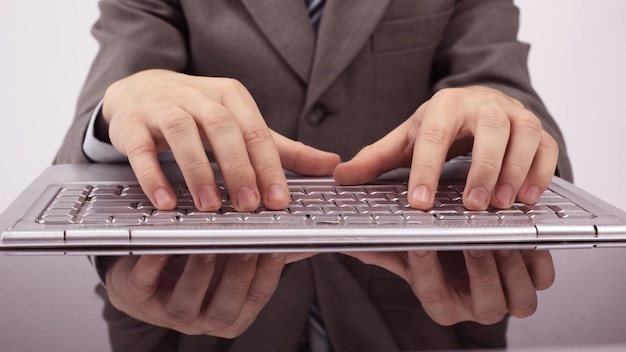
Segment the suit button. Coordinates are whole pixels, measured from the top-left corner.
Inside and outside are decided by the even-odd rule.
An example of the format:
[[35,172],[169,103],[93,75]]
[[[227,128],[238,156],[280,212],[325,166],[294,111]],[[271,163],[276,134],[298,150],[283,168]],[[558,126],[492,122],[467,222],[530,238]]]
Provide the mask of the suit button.
[[309,124],[313,126],[317,126],[321,124],[328,115],[328,111],[324,105],[320,104],[316,104],[312,109],[310,113],[309,112],[308,120]]

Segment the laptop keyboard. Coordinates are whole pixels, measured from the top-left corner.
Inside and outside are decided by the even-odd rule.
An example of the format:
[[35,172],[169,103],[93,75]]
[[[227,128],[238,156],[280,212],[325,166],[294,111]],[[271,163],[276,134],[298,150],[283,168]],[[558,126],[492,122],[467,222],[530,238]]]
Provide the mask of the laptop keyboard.
[[79,224],[84,225],[93,224],[115,226],[141,226],[167,224],[186,224],[190,225],[243,223],[254,224],[302,223],[309,224],[390,224],[407,223],[430,224],[442,221],[497,221],[501,222],[518,221],[532,218],[563,219],[588,219],[596,216],[550,190],[546,191],[536,205],[515,204],[512,208],[503,210],[490,208],[485,211],[470,211],[462,206],[463,183],[453,183],[439,186],[433,208],[427,211],[411,209],[406,198],[407,184],[377,184],[353,186],[343,186],[323,184],[315,185],[290,184],[291,201],[287,209],[276,211],[261,207],[253,212],[237,212],[231,207],[226,191],[222,190],[223,204],[220,210],[211,212],[199,211],[194,205],[191,195],[184,186],[173,187],[178,196],[177,209],[165,211],[155,209],[137,184],[125,185],[96,184],[63,186],[37,221],[42,224],[55,225]]

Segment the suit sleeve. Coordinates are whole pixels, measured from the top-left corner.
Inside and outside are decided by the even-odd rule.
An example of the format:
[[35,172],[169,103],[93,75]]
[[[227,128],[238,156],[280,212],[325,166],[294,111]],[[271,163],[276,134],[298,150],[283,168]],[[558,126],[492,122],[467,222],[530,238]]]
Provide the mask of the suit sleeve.
[[560,152],[556,174],[571,181],[573,177],[571,167],[567,154],[564,138],[557,124],[531,85],[527,62],[530,45],[518,41],[517,37],[519,25],[519,11],[511,1],[495,0],[462,0],[457,2],[456,8],[447,28],[434,60],[434,85],[435,91],[450,87],[477,85],[489,86],[521,101],[525,107],[534,113],[541,119],[544,128],[559,144]]
[[55,159],[55,163],[87,163],[92,161],[83,153],[83,143],[91,116],[101,100],[108,86],[117,80],[147,69],[156,68],[184,71],[188,62],[185,20],[177,0],[101,0],[100,5],[100,17],[92,29],[92,33],[99,44],[99,50],[80,94],[74,119]]

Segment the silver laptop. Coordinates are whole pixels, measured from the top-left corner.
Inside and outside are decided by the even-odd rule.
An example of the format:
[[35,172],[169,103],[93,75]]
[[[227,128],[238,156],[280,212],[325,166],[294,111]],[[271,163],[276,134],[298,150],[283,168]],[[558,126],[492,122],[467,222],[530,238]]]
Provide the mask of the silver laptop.
[[272,211],[261,207],[254,212],[244,213],[233,211],[225,191],[223,205],[218,212],[202,212],[195,208],[175,163],[164,167],[179,197],[177,209],[170,211],[157,211],[142,192],[130,168],[125,165],[58,165],[47,168],[0,216],[1,243],[0,252],[7,254],[117,254],[228,252],[368,251],[379,250],[387,251],[416,249],[449,250],[480,248],[512,248],[525,249],[586,248],[610,246],[626,246],[626,213],[557,177],[536,205],[515,204],[510,210],[469,211],[463,207],[461,200],[465,177],[471,161],[467,156],[447,162],[433,209],[424,212],[410,208],[406,199],[408,170],[395,170],[366,185],[340,186],[330,178],[306,178],[288,174],[288,181],[292,200],[288,208],[280,211]]

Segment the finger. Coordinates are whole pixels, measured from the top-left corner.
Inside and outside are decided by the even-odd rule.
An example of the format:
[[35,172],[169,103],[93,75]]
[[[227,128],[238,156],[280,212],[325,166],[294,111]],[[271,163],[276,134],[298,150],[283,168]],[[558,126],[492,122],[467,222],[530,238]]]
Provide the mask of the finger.
[[138,260],[128,275],[125,281],[127,292],[130,296],[131,302],[144,302],[151,298],[158,290],[161,274],[172,256],[166,255],[143,255]]
[[221,194],[219,194],[217,185],[215,182],[214,175],[203,145],[198,126],[193,116],[183,109],[173,108],[166,111],[160,111],[161,117],[157,119],[160,123],[160,128],[184,177],[187,186],[194,200],[196,207],[201,210],[215,210],[222,206]]
[[202,315],[204,329],[206,333],[210,333],[230,328],[237,320],[242,312],[243,306],[247,298],[250,286],[256,271],[257,255],[251,254],[236,254],[229,256],[213,293],[209,298],[209,302]]
[[521,252],[527,268],[528,272],[536,290],[544,290],[550,287],[554,283],[555,277],[555,271],[552,257],[549,251],[539,250],[527,250]]
[[545,190],[547,189],[554,175],[558,159],[559,149],[557,142],[543,130],[541,140],[530,169],[526,178],[519,192],[518,197],[521,201],[527,204],[536,204]]
[[332,176],[341,184],[360,184],[368,182],[388,171],[404,166],[409,166],[411,158],[413,145],[414,141],[408,138],[410,126],[410,122],[405,122],[385,136],[374,143],[361,149],[351,160],[337,166]]
[[129,123],[122,129],[117,129],[115,123],[110,126],[117,132],[111,133],[111,140],[121,153],[127,156],[132,169],[137,178],[142,189],[156,208],[164,210],[173,209],[176,205],[176,197],[161,167],[157,154],[157,149],[152,136],[148,130],[142,125],[138,123]]
[[423,307],[430,317],[439,324],[448,326],[462,321],[473,320],[471,311],[460,295],[456,295],[449,287],[438,257],[437,252],[430,252],[418,251],[418,252],[408,252],[408,262],[410,270],[410,281],[414,292],[422,304]]
[[269,209],[283,209],[287,207],[290,197],[286,179],[278,152],[270,131],[264,123],[261,123],[262,119],[257,120],[242,121],[242,126],[243,134],[250,158],[252,164],[256,173],[258,185],[260,189],[264,206]]
[[513,250],[500,250],[495,252],[495,256],[502,284],[505,292],[508,311],[514,316],[521,318],[532,315],[536,311],[537,305],[537,295],[533,283],[527,270],[526,265],[519,251]]
[[512,206],[518,193],[528,174],[540,143],[542,136],[542,128],[540,120],[532,113],[524,108],[512,106],[509,111],[511,126],[511,133],[499,178],[491,201],[491,205],[498,208],[508,208]]
[[252,165],[256,174],[256,178],[265,206],[270,209],[283,209],[288,205],[290,198],[286,180],[278,150],[269,128],[267,126],[254,100],[245,87],[235,80],[227,80],[226,83],[230,85],[229,93],[223,96],[222,103],[233,115],[239,124],[244,142]]
[[491,200],[493,190],[499,178],[510,135],[510,123],[509,118],[505,112],[499,105],[488,102],[480,105],[476,113],[475,124],[473,128],[474,142],[472,153],[472,162],[468,174],[463,199],[464,205],[471,210],[483,210],[487,208]]
[[196,116],[200,128],[205,135],[212,150],[223,176],[224,182],[234,208],[239,211],[252,211],[258,208],[260,201],[260,195],[257,184],[255,171],[250,161],[247,148],[238,122],[232,113],[222,105],[208,101],[203,104],[192,105],[188,103],[187,107],[192,115]]
[[441,94],[435,96],[428,102],[419,107],[413,119],[413,128],[416,132],[408,188],[408,200],[411,206],[418,209],[426,210],[432,207],[440,176],[448,154],[448,150],[453,141],[457,137],[461,127],[460,122],[462,117],[460,108],[457,104],[453,104],[454,98],[448,103],[439,103]]
[[283,167],[288,170],[300,174],[310,176],[326,176],[331,175],[340,162],[340,158],[337,154],[324,151],[306,145],[298,141],[292,140],[273,131],[271,131],[274,140],[276,144]]
[[216,254],[198,254],[189,256],[185,267],[164,307],[165,317],[168,326],[179,328],[190,325],[195,321],[199,314],[205,297],[215,272]]
[[502,320],[507,312],[506,301],[501,283],[497,266],[492,252],[483,250],[471,250],[463,252],[470,281],[470,287],[472,302],[472,309],[475,321],[487,325],[494,324]]
[[287,255],[279,253],[263,254],[259,255],[257,262],[257,266],[255,275],[250,285],[241,313],[231,329],[232,338],[233,337],[244,331],[255,319],[274,293],[278,285],[280,277],[286,261]]

